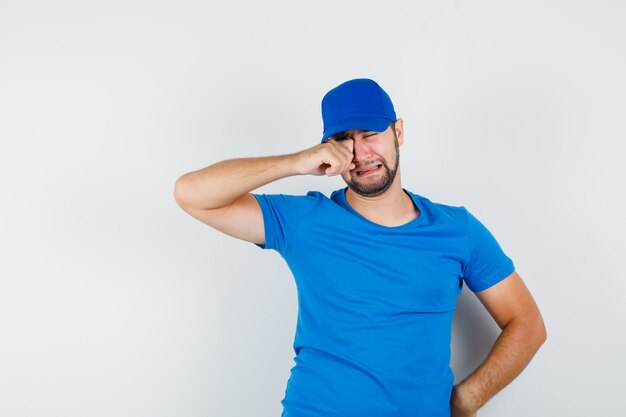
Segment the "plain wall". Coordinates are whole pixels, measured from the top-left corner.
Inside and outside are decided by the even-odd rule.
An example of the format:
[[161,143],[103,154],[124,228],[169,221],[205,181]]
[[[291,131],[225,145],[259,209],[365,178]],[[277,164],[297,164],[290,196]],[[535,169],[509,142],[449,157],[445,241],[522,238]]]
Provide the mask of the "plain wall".
[[[350,78],[367,77],[377,80],[393,98],[397,114],[405,120],[405,143],[401,148],[402,186],[439,203],[467,206],[493,232],[532,292],[546,320],[548,339],[526,370],[478,413],[482,417],[617,415],[622,409],[626,312],[623,279],[626,130],[626,5],[620,1],[388,1],[205,2],[201,1],[1,1],[0,6],[0,183],[2,190],[0,246],[0,415],[10,417],[279,416],[289,370],[294,364],[292,347],[297,311],[294,279],[280,255],[223,235],[182,212],[172,197],[175,180],[185,173],[227,158],[290,153],[315,145],[321,136],[320,102],[325,91]],[[452,365],[458,381],[483,360],[499,330],[472,292],[463,290],[453,325]],[[291,177],[263,187],[258,191],[303,194],[312,188],[328,193],[344,185],[340,177]]]

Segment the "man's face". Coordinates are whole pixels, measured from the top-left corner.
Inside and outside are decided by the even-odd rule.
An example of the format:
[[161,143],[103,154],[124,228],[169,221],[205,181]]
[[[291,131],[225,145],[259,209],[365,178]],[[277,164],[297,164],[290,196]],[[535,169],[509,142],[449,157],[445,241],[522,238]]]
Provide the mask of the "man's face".
[[390,187],[394,180],[399,166],[399,145],[397,136],[392,128],[388,126],[387,131],[381,132],[354,130],[342,132],[334,136],[335,140],[340,143],[344,141],[352,141],[355,169],[341,175],[350,189],[361,196],[370,197],[377,196],[385,192]]

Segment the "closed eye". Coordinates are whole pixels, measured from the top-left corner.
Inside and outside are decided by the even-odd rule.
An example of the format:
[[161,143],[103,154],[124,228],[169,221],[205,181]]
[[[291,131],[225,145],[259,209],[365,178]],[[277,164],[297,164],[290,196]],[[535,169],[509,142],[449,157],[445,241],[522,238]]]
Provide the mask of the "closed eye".
[[[341,135],[343,136],[334,137],[334,140],[337,142],[342,141],[348,139],[353,139],[351,136],[347,135]],[[363,135],[362,138],[369,138],[377,135],[382,132],[369,131],[369,132]]]

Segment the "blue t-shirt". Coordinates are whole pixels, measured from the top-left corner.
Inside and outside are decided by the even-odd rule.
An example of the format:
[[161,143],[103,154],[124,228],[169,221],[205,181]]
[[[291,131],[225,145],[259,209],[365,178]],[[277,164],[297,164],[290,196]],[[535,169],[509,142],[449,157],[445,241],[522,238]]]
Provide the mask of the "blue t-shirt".
[[454,378],[450,366],[451,323],[457,299],[464,281],[472,291],[483,291],[514,272],[513,262],[505,254],[492,234],[466,208],[440,204],[405,190],[422,214],[402,226],[388,227],[369,221],[353,209],[345,199],[345,188],[332,192],[330,199],[320,192],[310,191],[306,195],[254,194],[263,212],[266,242],[261,248],[276,250],[285,259],[295,278],[298,298],[298,319],[293,347],[296,355],[284,396],[282,417],[450,417],[449,401]]

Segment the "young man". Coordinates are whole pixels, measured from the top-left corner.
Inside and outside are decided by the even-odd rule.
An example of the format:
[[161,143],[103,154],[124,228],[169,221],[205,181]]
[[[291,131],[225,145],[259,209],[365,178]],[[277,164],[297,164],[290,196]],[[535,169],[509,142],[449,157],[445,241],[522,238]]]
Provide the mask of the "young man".
[[[375,81],[367,79],[353,79],[334,88],[322,98],[323,133],[322,143],[297,153],[278,156],[226,160],[182,176],[176,182],[175,197],[180,207],[197,219],[229,235],[281,253],[292,271],[298,288],[299,313],[294,343],[295,361],[285,392],[283,417],[443,417],[471,417],[488,400],[521,372],[547,337],[540,311],[520,277],[492,234],[466,208],[435,203],[400,186],[399,148],[404,142],[403,119],[397,118],[390,97]],[[452,315],[464,281],[475,293],[502,330],[487,358],[474,372],[455,386],[449,365]],[[329,198],[314,190],[299,196],[276,194],[251,194],[256,188],[289,175],[341,175],[348,187],[334,191]]]

